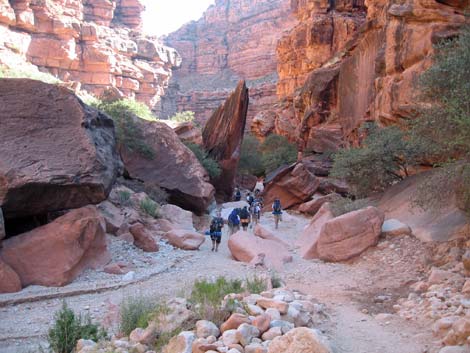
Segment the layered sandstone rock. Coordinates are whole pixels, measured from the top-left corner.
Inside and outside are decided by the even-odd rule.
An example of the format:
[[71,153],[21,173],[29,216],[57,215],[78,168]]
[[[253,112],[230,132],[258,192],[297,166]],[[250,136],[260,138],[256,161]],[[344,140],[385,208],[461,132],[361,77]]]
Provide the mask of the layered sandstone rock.
[[105,200],[121,166],[115,147],[114,127],[111,119],[96,110],[85,105],[70,91],[66,88],[26,79],[1,79],[0,84],[0,149],[0,203],[6,219],[44,214],[53,211],[80,207]]
[[338,2],[312,1],[293,2],[301,22],[279,42],[278,53],[280,57],[278,93],[283,100],[274,111],[259,118],[252,127],[253,132],[260,138],[270,131],[287,136],[290,140],[298,142],[301,150],[312,150],[318,152],[330,151],[347,144],[358,144],[361,139],[358,129],[365,120],[375,121],[382,125],[398,124],[415,116],[419,102],[418,76],[431,65],[434,50],[433,45],[440,39],[455,35],[464,21],[464,10],[468,5],[468,0],[453,2],[440,2],[421,0],[413,0],[400,4],[389,1],[344,1]]
[[227,99],[224,104],[217,109],[208,121],[203,131],[203,144],[210,157],[214,158],[219,164],[221,169],[221,173],[218,177],[213,179],[211,183],[215,186],[217,196],[221,199],[227,201],[231,199],[233,193],[234,183],[238,166],[245,127],[249,100],[248,90],[244,81],[240,81],[236,89]]
[[161,44],[154,38],[144,36],[140,31],[142,22],[141,15],[144,8],[139,0],[83,0],[35,1],[23,0],[11,2],[1,0],[0,5],[0,65],[25,71],[38,70],[49,72],[63,81],[75,83],[74,87],[80,87],[98,96],[111,85],[122,95],[137,98],[153,107],[159,104],[160,97],[171,76],[171,69],[180,64],[180,58],[176,51]]
[[131,151],[124,146],[120,146],[120,153],[126,169],[130,176],[150,185],[156,185],[168,191],[170,197],[169,202],[198,213],[203,213],[214,200],[214,188],[209,182],[208,174],[191,151],[181,142],[175,132],[167,125],[163,123],[144,120],[134,117],[135,124],[142,133],[143,142],[153,151],[153,156],[145,156],[137,151]]
[[171,89],[164,99],[164,116],[170,116],[177,110],[194,110],[199,121],[205,122],[211,114],[224,100],[228,92],[234,88],[240,79],[245,79],[250,90],[251,100],[248,115],[249,122],[260,111],[266,109],[276,102],[277,63],[276,52],[276,44],[284,31],[292,27],[297,20],[291,13],[290,0],[257,0],[253,1],[239,0],[219,0],[208,9],[200,20],[189,23],[167,37],[164,41],[170,46],[176,48],[183,58],[181,69],[175,73]]
[[70,212],[50,223],[26,233],[8,239],[3,241],[0,253],[0,258],[16,272],[21,280],[22,287],[32,284],[50,286],[61,286],[69,283],[84,270],[90,268],[96,268],[105,264],[111,259],[108,252],[105,235],[100,214],[94,206],[88,206]]

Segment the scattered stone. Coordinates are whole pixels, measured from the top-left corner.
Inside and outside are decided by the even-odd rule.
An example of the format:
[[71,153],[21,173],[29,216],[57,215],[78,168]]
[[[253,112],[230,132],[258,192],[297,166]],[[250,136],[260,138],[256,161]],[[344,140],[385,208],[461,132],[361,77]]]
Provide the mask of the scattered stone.
[[200,320],[196,322],[196,336],[199,338],[206,338],[210,336],[218,337],[220,334],[220,332],[218,328],[213,322],[205,320]]
[[259,298],[257,301],[257,305],[265,309],[272,308],[277,309],[280,313],[281,314],[286,314],[288,310],[289,306],[286,302],[276,300],[268,298]]
[[147,252],[156,252],[160,249],[155,239],[148,229],[146,229],[144,225],[140,223],[136,223],[129,228],[130,233],[133,235],[134,241],[134,245]]
[[229,319],[222,324],[219,330],[223,333],[228,330],[232,330],[234,329],[236,330],[240,325],[245,323],[247,324],[251,324],[251,320],[245,315],[240,314],[236,313],[233,313],[229,318]]
[[177,335],[173,337],[169,342],[163,349],[162,353],[192,353],[192,344],[196,339],[196,335],[192,332],[188,331],[184,331]]
[[270,315],[268,314],[262,314],[257,316],[256,316],[253,321],[253,325],[258,329],[261,334],[262,334],[265,332],[269,329],[271,320],[272,320]]
[[260,332],[257,327],[254,326],[249,324],[244,323],[240,325],[237,329],[237,339],[239,343],[243,346],[250,344],[253,338],[256,338],[260,336]]
[[331,353],[332,351],[327,341],[318,331],[307,328],[296,328],[293,329],[283,336],[274,338],[269,347],[268,353],[294,353],[307,351],[310,353]]
[[275,337],[282,336],[282,331],[281,327],[273,327],[269,329],[269,330],[262,334],[262,339],[265,341],[270,341],[274,339]]
[[147,328],[143,329],[141,328],[137,328],[133,330],[130,334],[129,338],[131,342],[143,344],[147,345],[151,345],[154,343],[157,336],[157,332],[156,327],[154,324],[150,324]]
[[223,332],[222,336],[222,340],[225,346],[227,346],[240,343],[239,342],[239,338],[236,329],[229,329],[224,331],[220,330]]

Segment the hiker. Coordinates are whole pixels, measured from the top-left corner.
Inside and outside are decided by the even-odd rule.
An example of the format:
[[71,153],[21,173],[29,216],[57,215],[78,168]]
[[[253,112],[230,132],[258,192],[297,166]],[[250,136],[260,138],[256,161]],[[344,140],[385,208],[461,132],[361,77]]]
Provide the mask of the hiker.
[[241,224],[244,231],[247,231],[250,221],[250,213],[247,206],[244,206],[243,210],[242,208],[239,214]]
[[210,235],[212,242],[212,250],[210,251],[218,251],[219,244],[221,243],[222,231],[223,225],[224,227],[224,221],[222,217],[221,219],[221,215],[218,211],[216,217],[213,218],[210,225]]
[[249,192],[246,198],[246,200],[250,207],[251,207],[254,201],[254,198],[252,194],[250,193]]
[[261,211],[261,203],[254,201],[251,210],[252,216],[252,220],[254,224],[258,224],[260,219]]
[[275,199],[272,206],[272,213],[274,216],[275,225],[275,229],[279,229],[278,228],[279,221],[282,221],[282,208],[281,203],[279,198],[275,198]]
[[239,215],[240,209],[234,208],[228,217],[228,224],[230,232],[230,235],[234,234],[236,232],[240,229],[240,222]]
[[239,188],[240,187],[236,187],[235,189],[234,196],[234,201],[240,201],[241,199],[241,192]]

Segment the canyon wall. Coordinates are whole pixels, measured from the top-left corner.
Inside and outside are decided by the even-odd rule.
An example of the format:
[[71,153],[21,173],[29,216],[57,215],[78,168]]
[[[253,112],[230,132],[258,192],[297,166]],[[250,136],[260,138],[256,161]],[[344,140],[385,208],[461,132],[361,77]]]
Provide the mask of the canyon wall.
[[175,48],[181,54],[183,61],[180,69],[175,71],[169,90],[163,100],[162,117],[170,116],[177,110],[191,110],[195,112],[198,120],[205,122],[236,86],[239,79],[245,79],[250,90],[250,104],[248,114],[248,122],[260,111],[268,109],[277,101],[276,89],[277,79],[277,65],[276,46],[284,31],[293,27],[297,21],[291,10],[290,0],[216,0],[215,5],[211,6],[197,22],[192,22],[166,37],[165,44]]
[[391,0],[354,0],[334,1],[294,0],[292,3],[300,23],[280,40],[277,51],[279,58],[279,82],[277,87],[280,103],[273,109],[258,115],[251,126],[252,132],[262,139],[268,133],[273,132],[284,135],[298,144],[299,150],[322,152],[334,150],[343,145],[357,144],[360,140],[359,128],[364,121],[374,121],[383,126],[402,123],[415,117],[419,103],[419,77],[432,63],[433,47],[439,40],[457,35],[459,27],[465,22],[464,12],[469,4],[468,0],[409,0],[405,1]]
[[114,87],[117,94],[135,98],[146,103],[155,109],[160,103],[160,97],[167,85],[172,73],[172,69],[180,64],[180,58],[176,51],[161,44],[154,38],[143,35],[141,31],[143,5],[137,0],[0,0],[0,65],[19,71],[31,72],[38,69],[52,74],[63,81],[72,83],[72,87],[83,89],[98,96],[107,88]]

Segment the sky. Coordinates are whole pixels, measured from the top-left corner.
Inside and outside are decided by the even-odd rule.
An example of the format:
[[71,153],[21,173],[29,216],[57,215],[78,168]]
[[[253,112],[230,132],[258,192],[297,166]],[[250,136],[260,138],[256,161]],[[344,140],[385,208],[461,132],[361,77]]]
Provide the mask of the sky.
[[144,31],[149,34],[164,35],[172,32],[176,30],[186,23],[200,18],[203,13],[210,5],[214,3],[214,0],[142,0],[146,8],[143,18],[144,22]]

